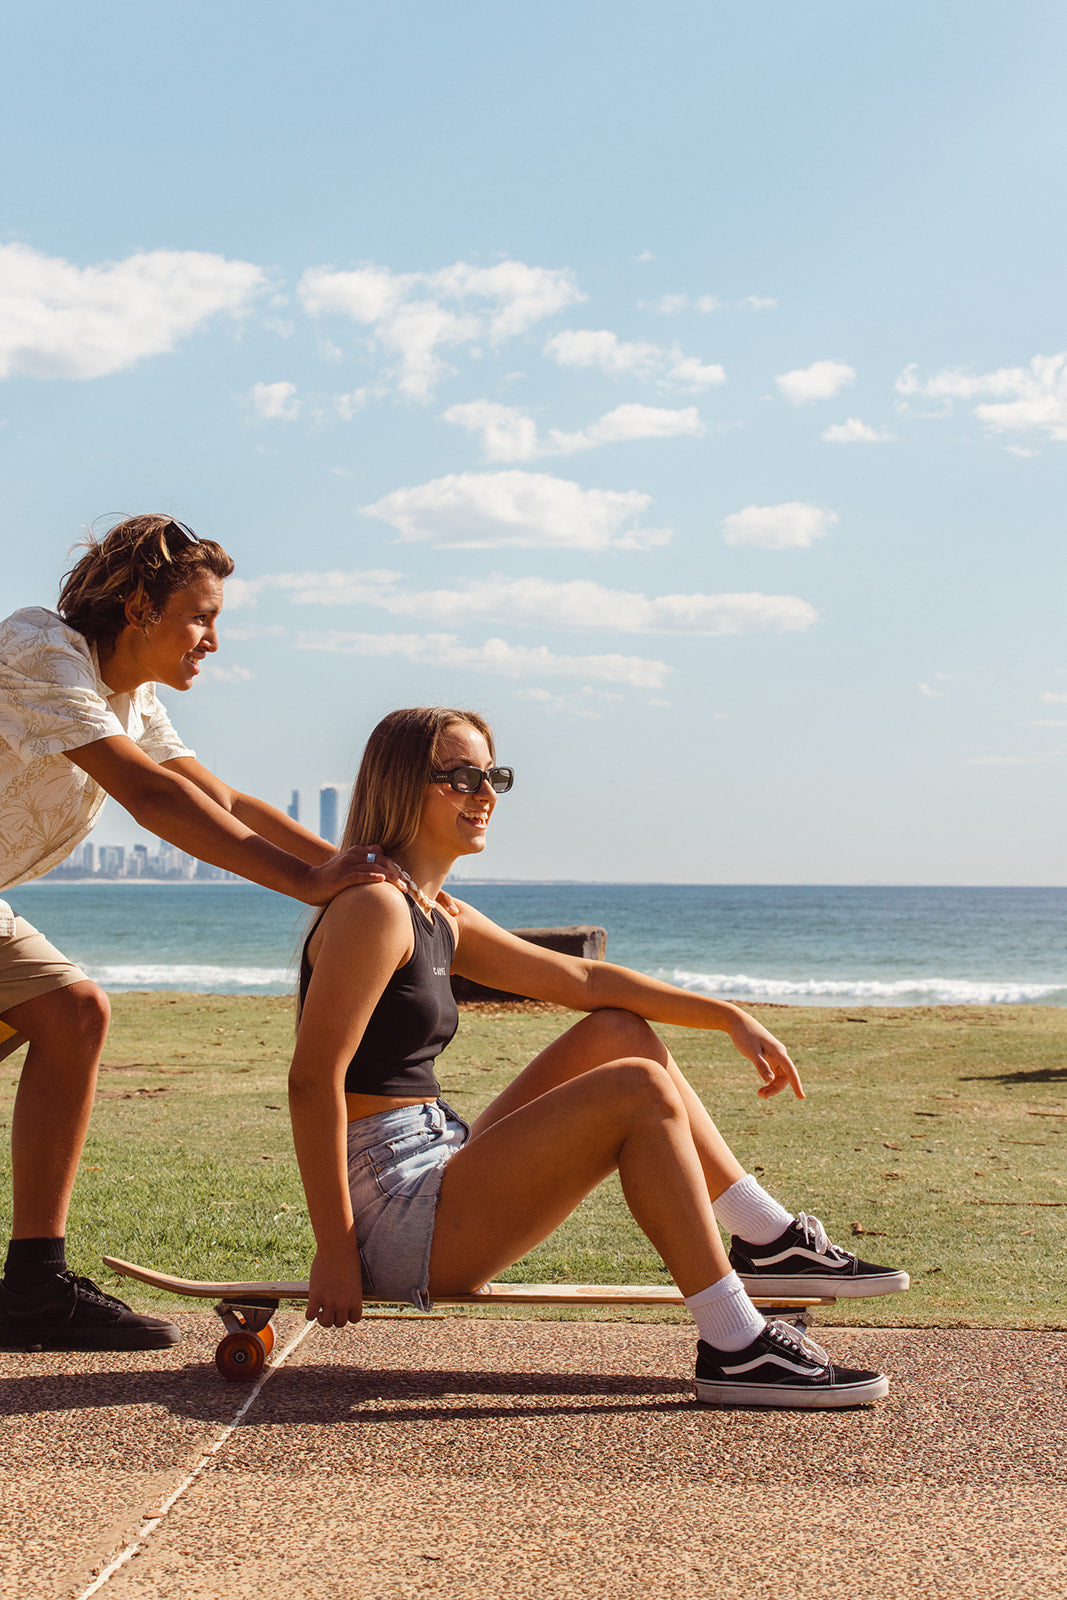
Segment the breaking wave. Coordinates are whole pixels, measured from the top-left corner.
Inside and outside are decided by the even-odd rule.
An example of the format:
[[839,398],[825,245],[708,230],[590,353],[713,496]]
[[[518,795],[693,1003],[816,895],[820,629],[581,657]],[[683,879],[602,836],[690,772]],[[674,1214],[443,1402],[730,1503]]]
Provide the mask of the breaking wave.
[[86,974],[109,991],[154,989],[217,994],[248,992],[283,993],[292,990],[295,976],[290,968],[271,966],[231,966],[199,964],[128,963],[105,965],[85,965]]
[[1067,981],[975,980],[947,977],[904,978],[891,981],[838,978],[800,979],[754,977],[744,974],[707,974],[676,969],[658,975],[689,991],[733,998],[815,1004],[857,1003],[872,1005],[961,1004],[980,1005],[1064,1002],[1067,997]]

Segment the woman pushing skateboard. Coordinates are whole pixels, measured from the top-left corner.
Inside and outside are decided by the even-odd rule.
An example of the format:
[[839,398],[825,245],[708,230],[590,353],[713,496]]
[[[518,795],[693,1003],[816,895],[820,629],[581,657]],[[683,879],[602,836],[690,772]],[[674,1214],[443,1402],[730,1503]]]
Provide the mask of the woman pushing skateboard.
[[[482,853],[497,799],[512,788],[513,769],[497,765],[492,730],[475,712],[420,707],[389,714],[370,735],[356,783],[343,843],[374,836],[400,867],[411,891],[405,899],[387,881],[345,889],[316,920],[304,947],[300,977],[301,1016],[290,1078],[290,1105],[296,1150],[317,1245],[306,1316],[332,1328],[360,1319],[364,1294],[429,1304],[433,1297],[472,1293],[550,1234],[600,1181],[617,1169],[629,1210],[663,1259],[698,1327],[696,1397],[710,1404],[828,1408],[866,1403],[886,1395],[889,1382],[877,1373],[835,1367],[815,1342],[780,1322],[766,1322],[748,1296],[864,1296],[907,1289],[908,1274],[866,1263],[831,1243],[819,1219],[787,1210],[741,1167],[650,1022],[724,1031],[761,1077],[760,1097],[804,1092],[789,1054],[765,1028],[734,1005],[698,996],[615,965],[562,955],[522,941],[462,902],[441,903],[442,886],[456,859]],[[457,1029],[449,971],[494,987],[567,1006],[586,1015],[546,1049],[468,1126],[441,1098],[433,1063]],[[728,1256],[718,1224],[734,1236]]]
[[[146,829],[192,855],[309,904],[320,905],[354,884],[402,880],[378,848],[335,848],[258,798],[238,792],[201,765],[175,732],[154,691],[156,682],[186,692],[218,645],[217,622],[233,561],[221,547],[163,514],[125,519],[88,546],[65,580],[56,611],[30,606],[0,622],[0,890],[38,878],[69,855],[90,830],[109,793]],[[121,1349],[161,1347],[178,1341],[178,1328],[164,1320],[142,1316],[67,1269],[64,1237],[68,1204],[86,1132],[109,1015],[107,996],[81,970],[0,899],[0,1056],[29,1040],[12,1120],[13,1225],[0,1296],[0,1348]]]

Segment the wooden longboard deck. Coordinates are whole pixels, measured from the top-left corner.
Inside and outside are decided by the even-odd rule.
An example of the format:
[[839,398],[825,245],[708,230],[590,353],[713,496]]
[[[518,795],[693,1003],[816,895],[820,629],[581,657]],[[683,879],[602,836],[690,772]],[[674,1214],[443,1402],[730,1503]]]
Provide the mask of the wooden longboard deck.
[[[475,1294],[433,1297],[435,1306],[483,1305],[487,1304],[561,1306],[682,1306],[684,1298],[674,1285],[589,1285],[571,1284],[491,1283]],[[202,1282],[169,1275],[106,1255],[103,1262],[118,1274],[179,1295],[239,1303],[255,1300],[276,1300],[307,1301],[308,1281]],[[754,1304],[803,1308],[834,1303],[829,1299],[781,1297],[771,1300],[756,1298]],[[367,1296],[368,1303],[405,1304],[399,1300]]]

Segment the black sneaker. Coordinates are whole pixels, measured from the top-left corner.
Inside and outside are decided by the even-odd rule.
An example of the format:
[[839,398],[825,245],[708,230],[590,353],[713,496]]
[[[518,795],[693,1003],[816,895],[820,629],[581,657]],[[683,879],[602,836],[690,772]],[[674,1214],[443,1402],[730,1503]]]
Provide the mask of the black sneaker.
[[695,1380],[696,1400],[709,1405],[820,1409],[860,1406],[882,1398],[888,1393],[888,1379],[878,1373],[833,1366],[823,1348],[806,1336],[780,1321],[770,1321],[755,1342],[737,1352],[726,1352],[699,1341]]
[[769,1245],[754,1245],[734,1236],[728,1258],[750,1296],[831,1296],[841,1298],[865,1297],[904,1291],[911,1287],[908,1273],[865,1262],[830,1241],[820,1220],[801,1211],[787,1229]]
[[125,1303],[105,1293],[86,1278],[67,1272],[50,1277],[45,1287],[21,1294],[0,1283],[0,1348],[49,1351],[68,1350],[120,1350],[157,1349],[178,1343],[181,1331],[168,1321],[135,1313]]

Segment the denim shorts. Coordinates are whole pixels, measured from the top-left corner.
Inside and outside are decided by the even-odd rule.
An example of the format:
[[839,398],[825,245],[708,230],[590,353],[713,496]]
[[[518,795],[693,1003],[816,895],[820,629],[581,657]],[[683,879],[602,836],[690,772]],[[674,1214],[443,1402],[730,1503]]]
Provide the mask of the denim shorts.
[[446,1161],[470,1138],[470,1126],[440,1101],[388,1110],[347,1124],[348,1176],[365,1295],[410,1302],[420,1309],[429,1309],[429,1266],[436,1211]]

